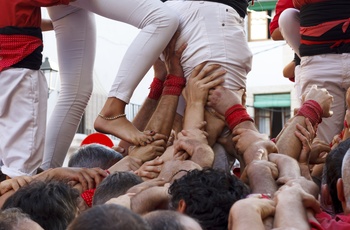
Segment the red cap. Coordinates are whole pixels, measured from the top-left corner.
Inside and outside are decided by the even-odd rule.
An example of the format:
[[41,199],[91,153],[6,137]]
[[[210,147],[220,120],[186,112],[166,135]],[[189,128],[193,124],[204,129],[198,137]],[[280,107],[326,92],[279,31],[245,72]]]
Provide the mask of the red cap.
[[81,142],[81,146],[84,145],[95,143],[104,145],[108,147],[112,148],[114,145],[113,141],[106,135],[101,133],[93,133],[89,135]]

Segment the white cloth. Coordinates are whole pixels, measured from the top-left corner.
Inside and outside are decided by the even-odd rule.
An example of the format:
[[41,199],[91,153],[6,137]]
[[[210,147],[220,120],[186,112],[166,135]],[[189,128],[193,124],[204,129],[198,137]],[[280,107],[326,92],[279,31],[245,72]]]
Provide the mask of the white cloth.
[[[221,3],[202,1],[167,1],[166,5],[173,9],[179,14],[180,22],[179,28],[180,32],[180,36],[177,43],[177,48],[184,43],[188,44],[182,55],[181,61],[186,79],[188,78],[195,67],[201,63],[206,61],[210,64],[220,64],[227,72],[224,76],[225,79],[224,86],[232,90],[236,90],[242,88],[246,88],[246,77],[251,69],[252,61],[252,54],[247,41],[244,26],[244,18],[241,18],[237,12],[231,7]],[[183,104],[184,100],[180,100],[177,112],[182,115],[185,106]]]
[[335,135],[340,133],[340,132],[343,127],[344,118],[346,109],[346,92],[350,85],[350,53],[345,53],[343,54],[327,54],[302,57],[301,60],[300,76],[301,92],[307,92],[311,86],[315,84],[319,87],[326,88],[333,97],[334,100],[331,109],[334,112],[332,117],[323,119],[322,123],[318,127],[317,136],[328,143],[330,143]]
[[164,49],[178,27],[178,19],[176,14],[163,3],[158,0],[77,0],[66,6],[59,6],[49,7],[48,11],[54,25],[57,41],[61,83],[61,88],[58,101],[48,125],[46,147],[43,165],[44,169],[61,166],[79,124],[80,120],[91,94],[93,81],[92,81],[96,39],[95,24],[93,13],[140,28],[140,32],[131,44],[124,57],[108,97],[116,97],[128,103],[133,92],[138,84]]
[[0,151],[0,156],[2,164],[1,171],[5,174],[11,177],[26,175],[34,175],[41,163],[44,150],[44,144],[46,125],[48,88],[45,76],[41,71],[22,68],[11,68],[0,72]]

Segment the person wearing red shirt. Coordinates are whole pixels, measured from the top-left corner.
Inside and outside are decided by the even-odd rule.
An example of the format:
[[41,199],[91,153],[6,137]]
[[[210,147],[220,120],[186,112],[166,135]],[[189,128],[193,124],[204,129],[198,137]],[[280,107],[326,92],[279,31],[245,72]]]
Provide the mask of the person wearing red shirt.
[[41,26],[41,7],[63,4],[68,5],[71,0],[0,0],[0,8],[3,12],[0,16],[0,130],[0,151],[1,169],[2,173],[10,177],[35,174],[41,163],[44,150],[44,142],[46,126],[46,117],[48,88],[45,77],[40,70],[43,46]]
[[[334,98],[334,102],[331,109],[335,112],[332,117],[325,119],[318,128],[318,137],[330,144],[335,135],[339,133],[343,127],[343,120],[346,109],[345,99],[347,90],[350,86],[350,35],[349,24],[350,2],[346,0],[294,0],[295,9],[286,9],[281,15],[279,22],[281,28],[282,25],[281,21],[285,14],[289,14],[289,19],[286,18],[283,28],[289,28],[285,31],[291,31],[290,28],[294,27],[297,32],[285,33],[282,31],[283,36],[296,52],[298,51],[301,58],[300,72],[301,92],[306,92],[314,83],[320,87],[325,87]],[[300,23],[292,23],[292,18],[300,18]],[[298,9],[301,11],[299,16]]]

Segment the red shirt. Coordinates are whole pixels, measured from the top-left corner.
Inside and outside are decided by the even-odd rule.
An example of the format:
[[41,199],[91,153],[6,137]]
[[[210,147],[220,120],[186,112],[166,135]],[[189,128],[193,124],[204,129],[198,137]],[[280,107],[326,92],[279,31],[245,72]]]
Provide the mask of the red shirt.
[[270,34],[272,34],[276,28],[277,29],[279,26],[278,21],[281,14],[285,9],[290,8],[294,8],[293,1],[294,0],[279,0],[276,4],[275,12],[276,10],[276,12],[274,17],[270,23],[269,28],[270,26]]
[[333,217],[327,213],[325,212],[321,212],[315,216],[318,222],[319,223],[313,222],[315,221],[310,222],[311,229],[313,230],[317,229],[318,230],[346,230],[350,229],[350,216],[340,214]]
[[0,71],[13,65],[21,61],[39,47],[42,46],[41,34],[35,33],[36,37],[25,32],[31,29],[40,28],[41,22],[41,11],[40,7],[51,6],[61,4],[69,4],[70,0],[0,0],[0,8],[2,13],[0,15]]

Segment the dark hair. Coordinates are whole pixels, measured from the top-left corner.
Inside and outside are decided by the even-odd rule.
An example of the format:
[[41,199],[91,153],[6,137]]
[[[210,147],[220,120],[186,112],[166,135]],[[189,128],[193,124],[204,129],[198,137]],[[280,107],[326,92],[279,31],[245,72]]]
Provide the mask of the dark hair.
[[183,214],[179,212],[171,210],[158,210],[148,213],[143,216],[152,229],[157,230],[186,230],[186,226],[184,226],[181,222],[181,218]]
[[134,186],[143,182],[141,178],[133,173],[131,172],[116,172],[112,174],[111,174],[104,179],[97,187],[94,194],[93,201],[93,205],[95,205],[104,204],[104,203],[112,198],[115,198],[126,193],[128,189]]
[[68,230],[94,230],[98,229],[109,230],[121,229],[130,230],[151,230],[146,221],[141,218],[141,216],[122,206],[114,204],[106,204],[102,205],[97,205],[82,213],[68,226]]
[[9,208],[18,207],[25,213],[29,214],[32,220],[38,223],[42,228],[50,230],[65,230],[69,223],[75,218],[77,211],[77,198],[80,196],[77,190],[62,182],[58,181],[51,181],[47,182],[35,181],[27,185],[22,187],[6,200],[2,208],[4,210]]
[[186,204],[185,214],[199,221],[199,222],[204,229],[226,229],[228,225],[228,215],[231,207],[236,201],[246,197],[249,193],[249,188],[241,181],[236,177],[222,170],[209,168],[205,168],[201,170],[196,169],[188,172],[187,174],[179,179],[175,180],[173,184],[169,187],[169,192],[172,197],[171,200],[171,205],[175,210],[178,206],[180,200],[184,200]]
[[325,166],[324,164],[323,176],[329,189],[330,195],[332,200],[332,204],[333,210],[335,214],[342,213],[343,211],[342,205],[338,198],[337,191],[337,182],[340,177],[341,179],[341,172],[343,159],[347,151],[350,147],[350,140],[349,138],[345,140],[339,143],[339,144],[336,148],[331,150],[327,156],[326,159]]
[[90,168],[99,167],[103,169],[107,169],[109,168],[121,159],[124,157],[118,152],[106,146],[99,144],[89,144],[81,147],[72,155],[68,163],[69,168],[70,167],[81,167]]
[[0,230],[16,230],[19,224],[23,221],[28,220],[26,219],[31,220],[29,215],[25,213],[24,213],[18,208],[10,208],[5,210],[0,213]]

